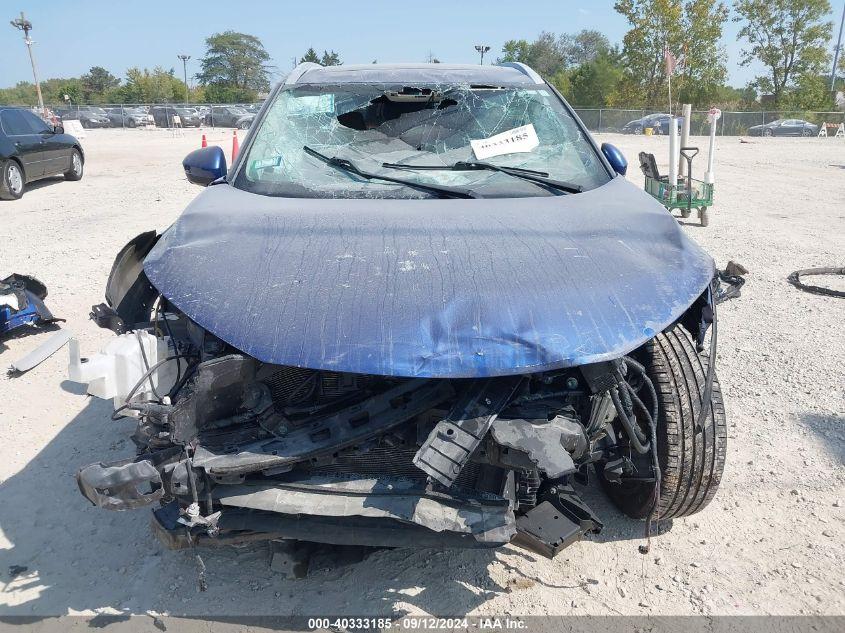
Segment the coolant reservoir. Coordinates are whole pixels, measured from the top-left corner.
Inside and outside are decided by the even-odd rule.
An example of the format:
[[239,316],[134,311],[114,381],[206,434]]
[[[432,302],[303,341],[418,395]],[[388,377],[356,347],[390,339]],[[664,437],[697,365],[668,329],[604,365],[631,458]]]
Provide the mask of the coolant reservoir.
[[[87,392],[91,395],[105,399],[113,399],[115,408],[123,405],[128,395],[150,367],[172,354],[167,337],[157,337],[146,331],[136,331],[119,335],[112,339],[101,352],[86,358],[81,357],[78,340],[72,338],[69,342],[70,363],[68,369],[69,379],[74,382],[87,384]],[[175,384],[178,359],[163,363],[149,376],[159,395],[167,393]],[[133,394],[132,401],[137,402],[157,399],[148,378]],[[147,361],[142,354],[142,347]]]

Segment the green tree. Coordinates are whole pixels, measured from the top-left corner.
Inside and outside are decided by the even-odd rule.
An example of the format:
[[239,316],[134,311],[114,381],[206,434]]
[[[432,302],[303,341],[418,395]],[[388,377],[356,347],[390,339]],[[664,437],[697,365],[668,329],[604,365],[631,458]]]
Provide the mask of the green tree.
[[319,64],[323,66],[333,66],[342,65],[342,62],[338,53],[333,50],[331,51],[324,50],[322,56],[319,55],[313,47],[309,47],[305,54],[300,58],[299,63],[311,62]]
[[625,16],[632,28],[623,37],[623,54],[626,71],[624,90],[625,100],[632,105],[650,106],[665,100],[667,76],[666,78],[664,58],[664,46],[668,46],[671,50],[678,51],[682,40],[681,24],[682,8],[678,0],[617,0],[614,6],[615,10]]
[[796,79],[795,89],[788,92],[780,104],[788,109],[801,110],[831,111],[836,108],[834,95],[830,91],[830,76],[826,75],[803,73]]
[[743,23],[739,36],[747,42],[747,47],[743,50],[741,64],[746,65],[758,60],[766,69],[766,73],[755,78],[755,86],[763,93],[771,94],[776,105],[782,105],[790,89],[803,82],[806,86],[811,76],[822,74],[828,58],[827,44],[831,36],[832,24],[823,20],[831,11],[829,0],[738,0],[735,5],[737,15],[733,20]]
[[623,55],[626,71],[623,92],[626,102],[643,106],[653,106],[665,100],[668,80],[664,56],[665,46],[677,57],[683,56],[684,62],[673,85],[676,95],[697,105],[704,105],[711,94],[723,84],[726,76],[725,55],[719,43],[723,26],[728,17],[728,8],[718,0],[690,0],[684,3],[679,0],[616,0],[615,10],[626,17],[631,27],[623,39]]
[[333,50],[330,53],[324,50],[323,54],[319,62],[323,66],[333,66],[342,65],[339,55]]
[[83,86],[83,99],[89,103],[95,103],[102,102],[111,89],[116,88],[120,83],[120,79],[116,77],[104,68],[99,66],[95,66],[90,68],[89,72],[81,77],[81,81]]
[[313,47],[309,47],[305,54],[300,58],[299,63],[304,63],[308,62],[313,63],[320,63],[320,58]]
[[497,58],[497,63],[508,62],[519,62],[526,63],[530,53],[531,44],[524,38],[519,40],[509,40],[504,43],[501,57]]
[[241,101],[255,100],[258,92],[269,90],[270,58],[259,38],[252,35],[231,31],[211,35],[206,40],[206,55],[200,60],[201,70],[196,76],[200,84],[205,87],[206,98],[214,101],[223,96],[230,100]]
[[133,67],[127,70],[125,83],[115,93],[115,101],[123,103],[169,103],[184,101],[185,89],[184,82],[175,77],[174,69],[166,70],[161,67],[155,67],[152,71]]
[[684,5],[684,15],[683,22],[684,42],[680,52],[684,58],[677,84],[678,101],[704,107],[710,106],[727,80],[726,53],[721,43],[723,28],[729,17],[729,10],[723,3],[712,0],[689,0]]
[[66,79],[53,79],[41,84],[43,99],[54,104],[65,104],[64,98],[66,94],[69,97],[72,103],[80,103],[84,102],[84,92],[85,88],[81,79],[77,78],[70,78]]
[[591,60],[583,62],[572,72],[570,80],[571,88],[570,102],[574,105],[596,107],[605,107],[614,104],[619,86],[623,79],[624,71],[620,63],[618,51],[610,50],[601,51]]
[[552,77],[567,67],[567,41],[565,37],[558,38],[554,33],[543,31],[531,44],[524,40],[511,40],[506,42],[503,47],[503,55],[497,61],[504,62],[521,62],[528,65],[541,75],[545,77]]
[[575,34],[561,36],[561,40],[566,57],[567,64],[571,66],[577,66],[594,61],[600,55],[610,50],[611,45],[607,37],[599,31],[585,29]]

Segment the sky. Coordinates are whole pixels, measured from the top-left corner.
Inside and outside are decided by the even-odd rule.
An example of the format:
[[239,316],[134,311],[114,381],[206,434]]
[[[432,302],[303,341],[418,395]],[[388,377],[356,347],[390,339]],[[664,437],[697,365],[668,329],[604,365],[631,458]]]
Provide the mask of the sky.
[[[357,2],[328,0],[290,2],[201,0],[174,2],[79,0],[0,0],[0,39],[0,88],[33,78],[21,33],[8,24],[22,9],[33,24],[34,51],[40,78],[81,76],[92,66],[102,66],[121,78],[131,66],[175,68],[183,76],[179,52],[193,56],[188,63],[189,78],[198,71],[207,35],[233,29],[259,37],[276,65],[275,79],[282,78],[307,48],[336,50],[344,63],[427,61],[430,52],[444,63],[477,63],[474,44],[488,44],[492,49],[485,61],[494,61],[506,39],[533,39],[543,30],[559,33],[593,29],[603,32],[613,42],[621,42],[628,23],[613,10],[613,1],[539,0],[508,1],[496,0],[424,0],[416,3],[399,0],[361,0]],[[729,83],[744,86],[758,69],[739,67],[738,24],[727,22],[723,40],[728,56]]]

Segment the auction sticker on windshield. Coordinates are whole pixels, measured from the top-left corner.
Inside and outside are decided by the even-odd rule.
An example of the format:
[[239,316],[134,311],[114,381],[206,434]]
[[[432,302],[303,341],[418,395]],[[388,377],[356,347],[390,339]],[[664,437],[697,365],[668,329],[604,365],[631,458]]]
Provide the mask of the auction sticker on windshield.
[[480,160],[505,154],[530,152],[540,144],[533,124],[527,124],[481,140],[471,140],[470,143],[477,159]]

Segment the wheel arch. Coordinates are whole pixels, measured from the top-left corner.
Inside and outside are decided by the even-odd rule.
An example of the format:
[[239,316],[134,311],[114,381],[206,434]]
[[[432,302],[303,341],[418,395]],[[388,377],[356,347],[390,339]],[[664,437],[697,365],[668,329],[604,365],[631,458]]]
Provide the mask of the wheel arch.
[[24,182],[28,182],[27,177],[26,169],[19,157],[15,156],[11,156],[6,159],[6,161],[11,161],[16,163],[21,171],[23,178]]

